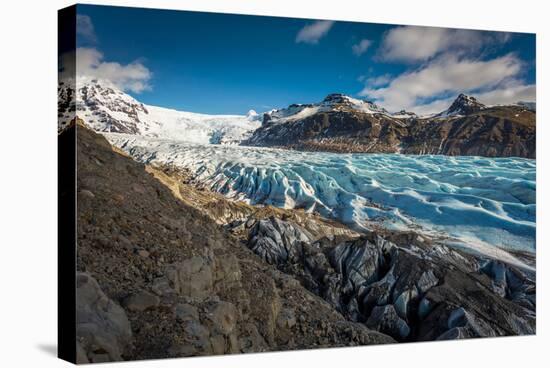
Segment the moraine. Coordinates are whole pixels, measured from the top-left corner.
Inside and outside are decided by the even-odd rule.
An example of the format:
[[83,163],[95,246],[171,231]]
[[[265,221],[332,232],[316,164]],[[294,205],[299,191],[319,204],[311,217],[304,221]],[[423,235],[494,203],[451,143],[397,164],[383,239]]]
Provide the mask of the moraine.
[[535,253],[536,161],[522,158],[491,158],[464,156],[377,154],[347,154],[292,151],[266,148],[219,145],[203,145],[131,135],[106,133],[108,140],[128,153],[137,160],[146,163],[170,164],[191,171],[195,182],[235,200],[242,200],[254,205],[270,205],[287,208],[302,208],[342,222],[358,230],[367,229],[376,224],[399,230],[415,229],[436,236],[447,237],[447,242],[485,254],[508,260],[515,261],[505,250],[522,251],[528,253]]

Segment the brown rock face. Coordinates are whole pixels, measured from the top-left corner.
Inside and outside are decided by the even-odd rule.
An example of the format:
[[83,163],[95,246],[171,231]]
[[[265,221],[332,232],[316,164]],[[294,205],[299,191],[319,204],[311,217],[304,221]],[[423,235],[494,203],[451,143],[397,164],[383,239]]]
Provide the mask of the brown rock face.
[[432,118],[397,118],[381,113],[369,114],[349,109],[337,111],[321,112],[303,119],[281,123],[268,122],[262,125],[244,145],[271,146],[302,150],[357,153],[394,153],[421,154],[474,155],[493,157],[517,157],[536,158],[536,114],[522,106],[501,106],[482,109],[477,105],[464,107],[461,111],[466,115],[456,115],[445,117],[436,115]]

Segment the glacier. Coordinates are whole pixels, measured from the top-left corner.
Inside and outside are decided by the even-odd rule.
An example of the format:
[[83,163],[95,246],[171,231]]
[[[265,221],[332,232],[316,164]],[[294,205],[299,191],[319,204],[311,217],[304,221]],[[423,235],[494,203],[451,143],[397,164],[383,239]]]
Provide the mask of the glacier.
[[301,208],[344,223],[357,230],[370,229],[374,226],[384,226],[388,229],[421,231],[438,238],[445,238],[449,243],[500,258],[512,257],[506,250],[535,253],[536,161],[532,159],[461,156],[382,154],[348,154],[294,151],[270,148],[188,143],[174,140],[113,133],[103,133],[109,141],[143,163],[172,165],[189,170],[194,182],[234,200],[241,200],[254,205],[270,205],[287,208]]

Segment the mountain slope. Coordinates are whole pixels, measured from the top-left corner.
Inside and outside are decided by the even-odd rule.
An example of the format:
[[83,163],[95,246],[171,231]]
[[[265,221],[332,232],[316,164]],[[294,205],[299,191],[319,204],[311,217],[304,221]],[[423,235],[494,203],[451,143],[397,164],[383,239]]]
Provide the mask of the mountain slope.
[[296,105],[264,115],[263,123],[244,144],[258,146],[271,146],[304,150],[342,152],[429,154],[462,155],[477,155],[494,157],[513,156],[536,158],[536,114],[523,104],[487,107],[480,103],[475,98],[460,94],[447,110],[429,117],[418,117],[411,113],[403,112],[391,114],[369,102],[356,100],[342,95],[329,95],[321,104],[305,105]]
[[469,114],[448,119],[430,119],[420,120],[409,129],[409,135],[404,143],[403,153],[422,154],[471,155],[494,157],[517,157],[536,158],[536,131],[535,114],[523,107],[511,105],[512,106],[498,106],[485,108]]
[[259,118],[255,112],[251,111],[246,115],[210,115],[193,113],[146,105],[138,101],[129,95],[119,90],[107,81],[83,78],[79,78],[74,92],[71,84],[61,83],[58,88],[60,130],[74,116],[74,112],[92,129],[99,132],[111,132],[141,135],[152,137],[175,139],[188,142],[206,144],[210,143],[217,144],[223,143],[236,144],[250,135],[252,131],[260,125]]
[[382,108],[370,102],[358,100],[341,94],[330,94],[320,104],[300,105],[292,105],[287,108],[264,114],[262,126],[247,140],[242,144],[257,146],[274,146],[298,149],[345,152],[398,152],[398,144],[407,133],[408,119],[397,118]]
[[[390,337],[348,320],[328,303],[304,288],[296,279],[283,274],[264,262],[213,219],[224,220],[223,212],[241,216],[255,212],[253,207],[231,203],[218,196],[205,198],[204,194],[173,177],[137,162],[110,146],[104,137],[80,125],[77,129],[78,250],[77,255],[78,285],[77,345],[81,362],[144,359],[319,347],[342,346],[395,342]],[[308,217],[308,223],[319,224],[314,227],[321,234],[332,233],[330,222]],[[282,210],[263,208],[264,216],[285,215]],[[61,134],[74,134],[74,125]],[[335,225],[336,233],[342,233],[342,225]],[[170,188],[164,185],[170,181],[176,187]],[[177,199],[184,194],[187,202]],[[100,299],[99,309],[95,303]]]
[[435,115],[434,117],[444,117],[459,116],[468,115],[479,111],[485,108],[485,106],[479,102],[474,97],[463,94],[459,94],[458,96],[451,105],[448,109]]

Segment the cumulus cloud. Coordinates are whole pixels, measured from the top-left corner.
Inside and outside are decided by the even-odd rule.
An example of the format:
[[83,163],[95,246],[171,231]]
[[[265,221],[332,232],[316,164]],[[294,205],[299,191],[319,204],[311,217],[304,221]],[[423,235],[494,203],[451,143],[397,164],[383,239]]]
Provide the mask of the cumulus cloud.
[[321,21],[317,21],[313,23],[307,25],[302,28],[298,33],[296,37],[296,43],[302,43],[317,44],[321,38],[328,34],[334,23],[335,22],[323,20]]
[[362,39],[360,42],[352,46],[352,50],[355,55],[358,56],[359,56],[366,52],[372,44],[372,41],[367,39]]
[[491,105],[498,104],[506,104],[515,103],[520,101],[529,102],[536,102],[536,84],[530,84],[526,85],[518,80],[513,80],[498,89],[484,92],[476,95],[479,100],[485,104]]
[[412,62],[425,61],[430,59],[447,51],[451,51],[456,55],[462,54],[480,49],[483,45],[498,44],[507,41],[510,37],[510,33],[500,32],[487,32],[479,31],[429,27],[409,26],[401,26],[390,29],[383,37],[382,44],[378,52],[378,57],[383,60],[390,61]]
[[74,52],[63,55],[60,60],[61,74],[60,76],[62,80],[76,77],[84,79],[96,79],[109,82],[118,88],[124,91],[131,91],[136,93],[140,93],[151,88],[149,82],[152,76],[148,68],[139,61],[135,61],[128,64],[123,64],[116,62],[105,61],[102,53],[94,48],[78,48],[76,51],[76,59]]
[[[484,92],[474,93],[474,97],[483,104],[490,105],[498,105],[513,104],[521,101],[528,102],[536,102],[536,84],[524,84],[522,81],[514,79],[495,88]],[[443,111],[449,107],[456,97],[454,94],[452,97],[437,99],[426,104],[421,104],[414,107],[413,111],[420,115],[425,115]]]
[[[469,93],[473,92],[483,101],[482,96],[492,103],[505,103],[511,101],[494,102],[504,97],[493,91],[509,89],[517,92],[514,96],[510,93],[509,99],[519,96],[519,91],[527,92],[520,87],[521,83],[517,81],[517,76],[520,72],[522,67],[521,61],[511,53],[494,59],[484,60],[461,59],[455,56],[442,56],[424,65],[417,70],[406,72],[394,78],[386,85],[382,87],[366,84],[360,95],[370,97],[391,111],[406,109],[416,111],[422,110],[430,112],[437,112],[439,108],[449,101],[448,99],[434,99],[434,96],[448,96],[464,92]],[[424,103],[429,100],[429,104]]]
[[97,42],[97,38],[94,26],[90,17],[86,15],[77,14],[76,21],[76,33],[80,40],[95,44]]
[[428,115],[441,112],[449,108],[452,103],[457,96],[452,97],[437,99],[428,103],[424,104],[419,104],[408,110],[414,112],[420,116],[424,115]]

